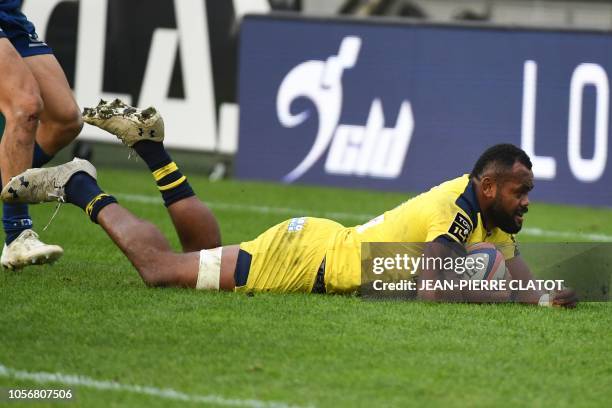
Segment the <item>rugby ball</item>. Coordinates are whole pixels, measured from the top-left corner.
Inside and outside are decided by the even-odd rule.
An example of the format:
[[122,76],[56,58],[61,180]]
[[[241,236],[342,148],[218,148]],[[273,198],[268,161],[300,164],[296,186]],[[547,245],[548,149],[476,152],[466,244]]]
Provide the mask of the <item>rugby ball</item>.
[[468,268],[463,275],[463,279],[480,280],[501,280],[506,278],[506,268],[503,254],[496,248],[494,244],[488,243],[478,243],[470,245],[466,248],[467,252],[466,258],[472,258],[473,268]]

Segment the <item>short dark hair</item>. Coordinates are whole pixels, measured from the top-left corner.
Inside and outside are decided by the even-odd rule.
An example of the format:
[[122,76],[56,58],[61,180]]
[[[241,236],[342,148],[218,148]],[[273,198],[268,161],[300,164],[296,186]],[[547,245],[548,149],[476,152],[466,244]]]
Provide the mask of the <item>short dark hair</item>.
[[484,151],[477,161],[470,175],[470,177],[478,179],[481,177],[485,169],[491,165],[495,165],[497,173],[504,171],[510,170],[517,161],[526,167],[531,170],[532,164],[528,155],[520,148],[512,144],[497,144]]

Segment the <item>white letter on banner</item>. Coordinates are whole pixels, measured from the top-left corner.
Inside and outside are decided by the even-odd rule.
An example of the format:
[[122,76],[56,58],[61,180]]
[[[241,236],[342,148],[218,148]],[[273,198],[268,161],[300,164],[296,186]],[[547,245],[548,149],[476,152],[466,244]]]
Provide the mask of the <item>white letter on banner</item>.
[[339,125],[337,128],[331,144],[325,165],[325,171],[331,174],[348,175],[352,174],[358,163],[360,148],[363,141],[365,132],[364,127],[353,125]]
[[[106,32],[107,0],[80,0],[79,9],[78,34],[75,73],[75,90],[76,98],[80,104],[91,106],[96,104],[100,98],[107,99],[121,98],[127,103],[131,103],[130,95],[123,94],[103,94],[102,89]],[[36,25],[38,34],[44,39],[49,21],[53,11],[63,0],[29,0],[24,2],[22,10]]]
[[524,74],[522,112],[521,146],[526,153],[530,156],[533,166],[534,177],[538,179],[545,179],[547,180],[554,179],[556,175],[556,162],[553,157],[539,156],[535,155],[535,120],[536,102],[537,80],[537,65],[535,61],[527,60],[524,64]]
[[[177,24],[177,29],[158,28],[154,31],[138,103],[139,106],[154,105],[166,119],[166,138],[168,146],[192,149],[214,150],[216,146],[216,120],[208,36],[208,27],[204,2],[200,0],[175,0],[174,5]],[[96,105],[99,99],[111,100],[118,97],[128,104],[134,104],[130,95],[103,92],[104,61],[108,0],[80,0],[78,36],[74,94],[81,105],[89,106]],[[185,100],[172,99],[167,97],[173,66],[179,47],[182,60],[182,73],[184,85]],[[110,141],[107,133],[95,127],[86,125],[83,134],[97,140]]]
[[[103,93],[103,82],[105,61],[107,16],[108,0],[80,0],[79,7],[79,16],[75,72],[74,91],[76,99],[81,106],[95,106],[100,99],[111,100],[117,98],[121,99],[128,104],[132,104],[132,97],[127,94]],[[94,126],[86,125],[83,131],[84,135],[94,139],[107,141],[111,140],[106,132]]]
[[414,119],[410,102],[404,100],[400,108],[396,122],[395,128],[383,128],[379,134],[379,141],[375,148],[371,161],[369,173],[372,177],[389,178],[397,178],[401,173],[414,128]]
[[[601,177],[605,169],[607,161],[608,128],[609,114],[609,87],[607,75],[603,68],[599,65],[591,63],[582,63],[574,70],[571,81],[568,132],[568,158],[571,171],[578,180],[585,182],[595,182]],[[586,85],[594,85],[596,89],[595,143],[594,148],[594,155],[592,159],[583,159],[581,152],[581,135],[583,90]]]
[[[95,106],[100,98],[110,100],[118,97],[128,104],[132,103],[130,95],[124,94],[108,94],[103,92],[103,79],[105,62],[104,57],[106,47],[107,0],[81,0],[79,7],[79,17],[75,79],[75,89],[76,99],[85,106]],[[88,130],[95,129],[91,126]]]
[[355,163],[353,174],[360,176],[368,175],[372,164],[372,156],[380,140],[380,134],[384,127],[385,121],[381,99],[376,98],[372,103],[364,131],[364,134],[359,151],[359,155]]
[[[165,123],[168,144],[174,147],[211,150],[216,149],[216,120],[209,46],[208,27],[204,2],[200,0],[174,0],[177,30],[159,28],[155,30],[143,81],[139,104],[143,106],[153,105],[168,119]],[[180,53],[185,99],[167,98],[174,60]]]

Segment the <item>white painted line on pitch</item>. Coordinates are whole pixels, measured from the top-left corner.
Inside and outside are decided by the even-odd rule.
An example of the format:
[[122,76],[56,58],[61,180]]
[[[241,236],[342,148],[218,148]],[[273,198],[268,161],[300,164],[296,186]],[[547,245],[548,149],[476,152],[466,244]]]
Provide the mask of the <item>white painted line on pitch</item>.
[[[219,202],[205,202],[210,208],[214,209],[232,211],[242,211],[263,214],[282,214],[296,217],[309,215],[335,219],[354,220],[360,222],[364,222],[376,216],[372,214],[366,214],[342,212],[317,211],[294,208],[265,206]],[[521,230],[521,235],[566,239],[574,239],[598,242],[612,242],[612,235],[600,233],[588,233],[548,230],[535,227],[526,227]],[[145,195],[116,193],[115,196],[120,199],[127,201],[149,204],[161,204],[162,200],[158,197]]]
[[[365,214],[342,212],[334,212],[310,210],[286,207],[278,207],[230,203],[210,201],[206,201],[205,204],[212,209],[232,211],[244,211],[265,214],[283,214],[297,217],[309,215],[312,216],[321,216],[331,218],[337,218],[361,221],[366,221],[374,217],[372,214]],[[158,196],[152,196],[135,194],[113,193],[115,197],[126,201],[137,202],[147,204],[161,204],[163,201]]]
[[526,227],[521,230],[521,234],[529,235],[534,236],[539,236],[555,238],[560,238],[573,239],[577,238],[597,242],[612,242],[612,235],[610,235],[599,233],[585,233],[561,231],[547,230],[535,227]]
[[123,384],[115,381],[97,380],[85,376],[59,373],[37,372],[31,372],[13,369],[0,364],[0,377],[22,380],[32,381],[38,383],[58,383],[73,386],[78,386],[100,390],[104,390],[126,392],[151,396],[167,399],[195,403],[212,404],[224,406],[264,408],[291,408],[296,406],[291,405],[280,402],[270,402],[251,399],[230,399],[215,395],[201,395],[189,394],[167,388],[159,388],[148,386]]

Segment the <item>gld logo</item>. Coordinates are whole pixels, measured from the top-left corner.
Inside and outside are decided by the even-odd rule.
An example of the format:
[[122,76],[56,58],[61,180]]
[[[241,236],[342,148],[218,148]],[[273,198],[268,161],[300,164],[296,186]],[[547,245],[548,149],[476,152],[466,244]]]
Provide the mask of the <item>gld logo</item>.
[[319,124],[315,142],[306,156],[291,172],[284,176],[283,181],[292,182],[300,178],[316,163],[329,147],[329,151],[324,167],[327,174],[365,176],[380,178],[397,178],[401,173],[414,128],[414,120],[410,102],[406,100],[401,104],[394,128],[384,127],[385,121],[381,99],[373,99],[365,125],[339,124],[343,104],[342,77],[344,70],[355,67],[361,45],[361,38],[354,36],[343,38],[338,54],[330,56],[326,61],[314,60],[305,61],[292,69],[281,83],[277,96],[277,115],[281,124],[288,129],[301,125],[310,115],[308,110],[295,114],[290,113],[290,105],[296,98],[305,97],[312,101],[317,110]]

